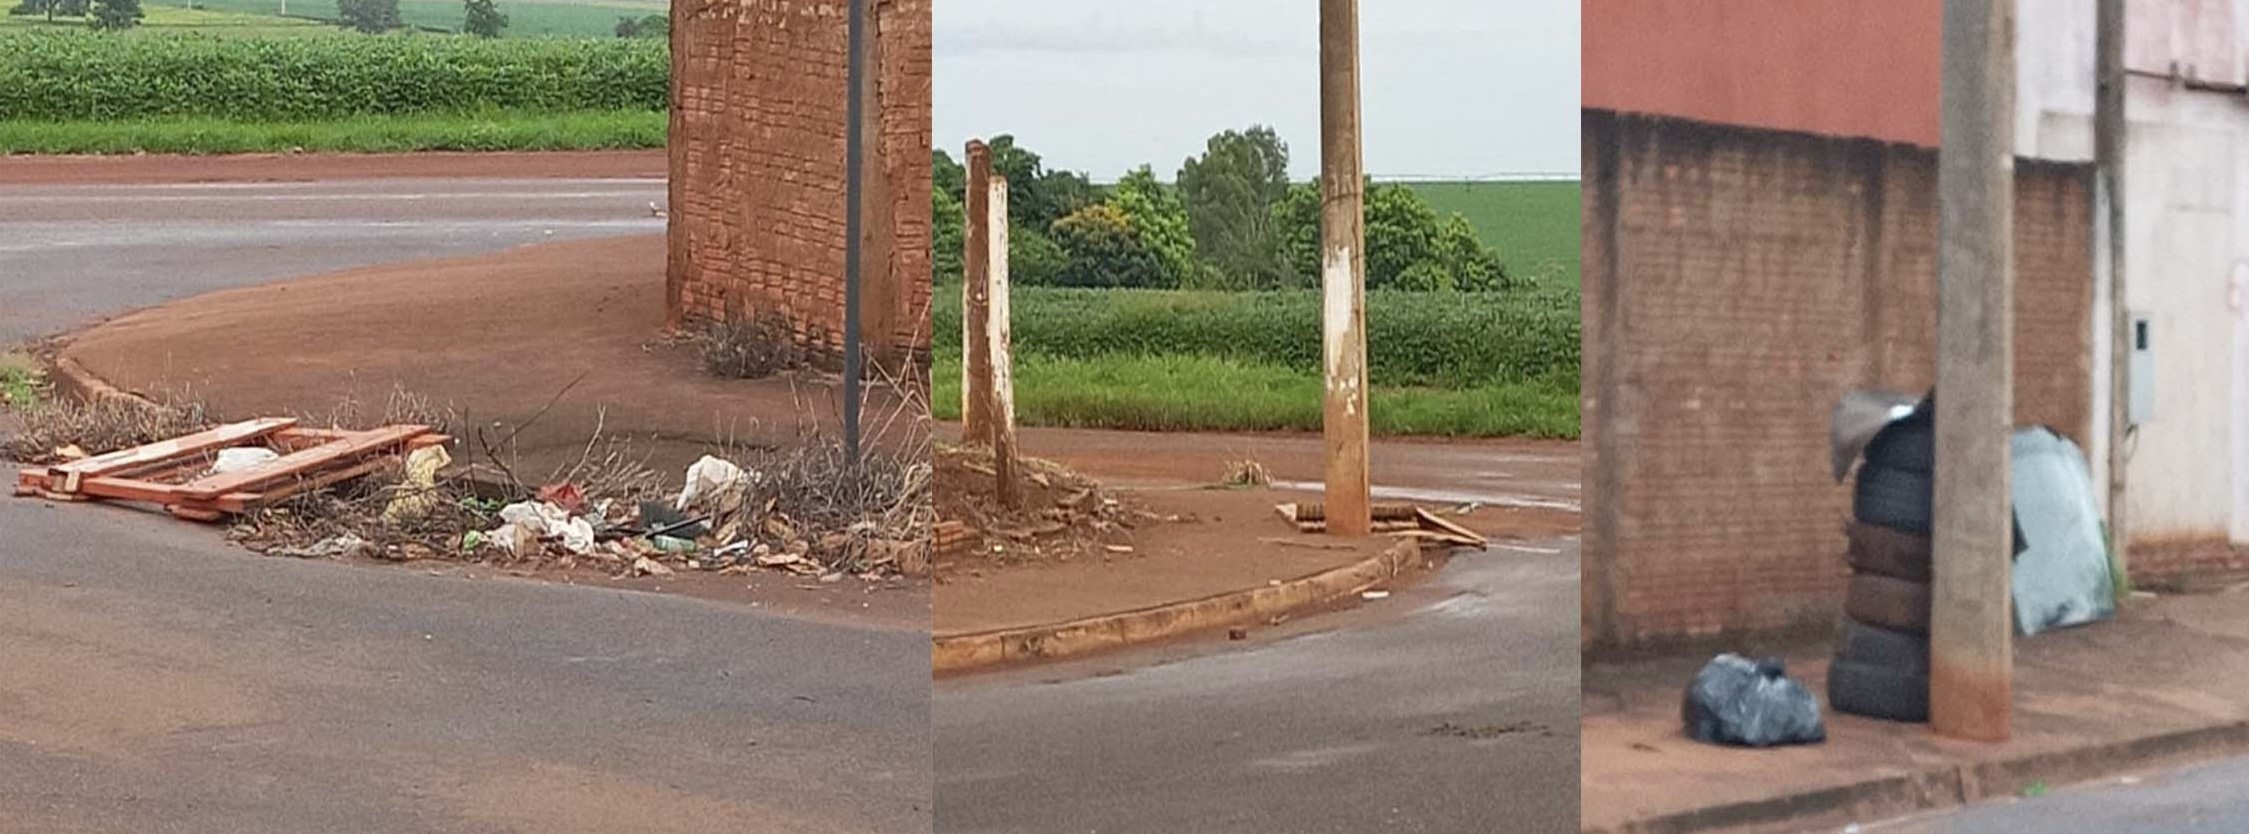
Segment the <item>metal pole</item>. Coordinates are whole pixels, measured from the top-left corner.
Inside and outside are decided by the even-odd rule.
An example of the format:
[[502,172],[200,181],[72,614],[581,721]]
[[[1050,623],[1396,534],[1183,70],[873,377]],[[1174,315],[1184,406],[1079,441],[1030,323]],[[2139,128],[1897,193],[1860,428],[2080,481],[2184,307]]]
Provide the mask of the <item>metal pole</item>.
[[1372,532],[1367,461],[1368,429],[1364,323],[1364,280],[1363,175],[1361,159],[1357,0],[1320,0],[1320,28],[1322,165],[1323,333],[1324,360],[1323,428],[1326,457],[1324,478],[1326,530],[1332,535],[1358,537]]
[[2098,86],[2095,114],[2095,147],[2101,208],[2105,209],[2110,313],[2108,430],[2106,455],[2109,535],[2116,566],[2121,569],[2129,566],[2126,487],[2127,471],[2126,444],[2129,432],[2130,311],[2126,300],[2125,227],[2123,152],[2126,127],[2125,77],[2122,58],[2124,27],[2123,0],[2098,0],[2096,42]]
[[851,0],[848,17],[846,182],[845,187],[845,306],[844,337],[843,428],[847,459],[855,465],[861,460],[860,429],[862,401],[861,298],[862,203],[865,94],[863,83],[865,76],[864,34],[866,5],[875,0]]
[[2014,0],[1945,0],[1943,24],[1942,141],[1939,156],[1940,227],[1935,472],[1931,638],[1931,724],[1939,735],[1982,741],[2004,741],[2011,736],[2011,673],[2010,568],[2012,534],[2009,468],[2012,415],[2012,244],[2014,77]]
[[993,381],[989,335],[991,258],[993,254],[990,201],[995,192],[989,183],[1005,179],[992,177],[989,148],[981,141],[971,140],[966,147],[966,193],[964,197],[963,378],[963,441],[970,443],[993,443],[991,397]]

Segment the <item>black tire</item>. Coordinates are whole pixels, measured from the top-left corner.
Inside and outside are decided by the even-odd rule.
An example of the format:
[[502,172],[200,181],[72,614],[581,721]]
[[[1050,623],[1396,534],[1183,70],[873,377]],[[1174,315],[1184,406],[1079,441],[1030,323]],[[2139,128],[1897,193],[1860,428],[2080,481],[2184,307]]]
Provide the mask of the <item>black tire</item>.
[[1850,619],[1866,624],[1916,635],[1926,635],[1929,629],[1931,594],[1929,585],[1871,574],[1857,574],[1851,577],[1845,600],[1844,612]]
[[1869,666],[1911,676],[1927,677],[1929,669],[1929,642],[1926,636],[1886,629],[1844,618],[1839,628],[1835,656],[1836,662]]
[[1926,584],[1931,580],[1933,567],[1929,537],[1871,524],[1853,522],[1844,526],[1849,545],[1845,556],[1854,571],[1892,577]]
[[1917,723],[1927,721],[1929,713],[1929,686],[1927,675],[1911,675],[1870,665],[1838,661],[1830,666],[1827,682],[1829,703],[1836,712],[1893,721]]
[[1927,537],[1930,531],[1933,508],[1933,479],[1931,475],[1868,464],[1860,467],[1854,490],[1853,513],[1858,521]]
[[1896,470],[1928,474],[1934,472],[1934,437],[1933,422],[1917,415],[1889,425],[1877,433],[1869,442],[1863,453],[1865,461],[1870,464]]

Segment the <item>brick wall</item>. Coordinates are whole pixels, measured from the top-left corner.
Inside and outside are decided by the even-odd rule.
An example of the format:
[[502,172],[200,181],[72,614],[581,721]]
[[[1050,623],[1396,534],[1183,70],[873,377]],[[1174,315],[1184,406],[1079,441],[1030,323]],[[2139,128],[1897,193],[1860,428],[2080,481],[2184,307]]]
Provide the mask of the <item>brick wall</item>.
[[[1848,488],[1828,478],[1828,417],[1842,392],[1865,385],[1917,393],[1933,384],[1937,214],[1935,153],[1917,147],[1588,111],[1583,114],[1584,401],[1588,507],[1582,616],[1586,644],[1607,649],[1655,648],[1832,628],[1846,574],[1841,526],[1848,514]],[[2089,424],[2089,336],[2092,281],[2090,169],[2024,162],[2017,166],[2017,414],[2020,421],[2048,424],[2083,444]]]
[[[803,342],[830,363],[841,357],[844,311],[847,4],[842,0],[677,0],[674,14],[668,302],[675,327],[770,311],[786,316]],[[929,349],[930,214],[931,10],[929,0],[862,0],[870,4],[870,59],[861,306],[867,351],[888,363]]]

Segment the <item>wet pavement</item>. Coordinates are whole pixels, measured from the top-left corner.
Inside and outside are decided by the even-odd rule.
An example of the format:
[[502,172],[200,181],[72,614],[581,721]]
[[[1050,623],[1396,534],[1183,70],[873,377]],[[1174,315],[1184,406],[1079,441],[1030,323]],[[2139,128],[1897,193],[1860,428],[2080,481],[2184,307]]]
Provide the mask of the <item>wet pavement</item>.
[[935,727],[939,830],[950,832],[1328,832],[1577,831],[1578,543],[1572,538],[1456,556],[1440,573],[1383,600],[1255,633],[1247,643],[1203,641],[939,683],[932,710]]

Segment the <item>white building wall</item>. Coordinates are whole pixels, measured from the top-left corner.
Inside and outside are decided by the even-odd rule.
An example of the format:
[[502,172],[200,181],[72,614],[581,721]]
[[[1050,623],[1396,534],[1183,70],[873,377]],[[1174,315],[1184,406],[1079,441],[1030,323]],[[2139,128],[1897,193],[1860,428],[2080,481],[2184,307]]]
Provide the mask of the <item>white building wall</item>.
[[[2239,92],[2190,88],[2185,79],[2217,87],[2240,86],[2249,49],[2249,0],[2131,0],[2127,25],[2127,143],[2125,175],[2127,306],[2152,321],[2154,416],[2138,427],[2129,445],[2129,501],[2135,542],[2222,537],[2249,542],[2249,412],[2234,401],[2249,400],[2249,355],[2235,343],[2249,344],[2236,274],[2249,267],[2249,100]],[[2040,0],[2018,12],[2017,148],[2023,156],[2077,162],[2092,160],[2092,115],[2096,88],[2093,0]],[[2092,460],[2096,482],[2105,482],[2110,320],[2107,256],[2099,254],[2091,332],[2094,359]]]

